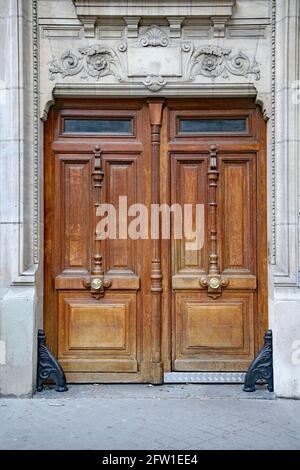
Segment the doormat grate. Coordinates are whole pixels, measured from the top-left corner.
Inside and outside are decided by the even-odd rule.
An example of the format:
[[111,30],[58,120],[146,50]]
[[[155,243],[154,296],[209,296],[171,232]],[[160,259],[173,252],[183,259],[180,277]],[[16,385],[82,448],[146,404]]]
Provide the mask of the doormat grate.
[[164,374],[164,383],[190,383],[217,384],[221,384],[228,383],[226,384],[244,383],[245,377],[245,373],[233,372],[199,372],[195,373],[189,372],[169,372]]

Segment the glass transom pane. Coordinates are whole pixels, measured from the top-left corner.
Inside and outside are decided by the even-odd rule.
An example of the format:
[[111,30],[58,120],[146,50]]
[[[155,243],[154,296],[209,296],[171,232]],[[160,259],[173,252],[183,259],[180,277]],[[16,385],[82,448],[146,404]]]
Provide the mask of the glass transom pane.
[[247,131],[246,122],[246,118],[236,119],[201,119],[197,118],[195,119],[180,119],[179,124],[179,132],[182,133],[192,134],[221,133],[244,133]]
[[133,131],[132,118],[128,118],[126,119],[64,119],[64,133],[69,133],[92,134],[115,135],[132,135]]

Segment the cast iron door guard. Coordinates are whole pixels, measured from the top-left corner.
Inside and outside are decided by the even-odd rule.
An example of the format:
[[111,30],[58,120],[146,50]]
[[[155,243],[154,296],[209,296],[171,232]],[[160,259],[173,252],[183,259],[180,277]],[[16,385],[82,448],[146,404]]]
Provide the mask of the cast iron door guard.
[[37,378],[37,391],[40,392],[43,390],[43,384],[45,380],[52,379],[56,385],[55,390],[58,392],[63,392],[68,390],[66,383],[66,380],[64,372],[60,364],[49,350],[46,345],[46,338],[45,334],[43,330],[39,329],[38,332],[38,355]]
[[244,388],[242,389],[246,392],[255,392],[255,384],[260,380],[267,382],[267,387],[270,392],[273,392],[274,389],[273,384],[273,365],[272,342],[272,331],[268,330],[263,338],[265,342],[263,347],[259,353],[253,361],[249,367],[245,377]]

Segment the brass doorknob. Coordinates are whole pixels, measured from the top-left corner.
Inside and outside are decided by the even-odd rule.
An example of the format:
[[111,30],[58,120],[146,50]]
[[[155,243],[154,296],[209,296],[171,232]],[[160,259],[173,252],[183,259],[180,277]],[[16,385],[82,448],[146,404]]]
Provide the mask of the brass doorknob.
[[94,290],[100,290],[103,286],[103,280],[100,278],[93,278],[90,283],[90,287]]
[[227,287],[229,284],[229,280],[221,275],[217,274],[218,275],[208,275],[200,279],[200,285],[205,288],[207,288],[208,295],[213,298],[216,298],[221,295],[222,289],[223,288]]
[[219,288],[221,284],[220,279],[216,277],[211,277],[209,281],[209,285],[211,289],[217,289]]
[[102,277],[92,277],[89,279],[84,279],[83,282],[83,286],[86,288],[90,288],[90,291],[93,296],[98,299],[104,296],[105,289],[110,287],[112,283],[111,279]]

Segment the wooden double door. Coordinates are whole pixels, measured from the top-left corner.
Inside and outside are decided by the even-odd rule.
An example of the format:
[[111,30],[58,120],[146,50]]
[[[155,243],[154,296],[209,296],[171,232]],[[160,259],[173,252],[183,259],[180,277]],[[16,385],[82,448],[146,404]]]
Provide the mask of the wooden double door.
[[[259,349],[267,323],[267,274],[265,124],[260,110],[251,99],[205,99],[182,100],[153,98],[124,100],[59,100],[49,114],[45,129],[45,329],[49,346],[63,367],[69,382],[162,382],[164,372],[245,371]],[[200,246],[192,249],[184,229],[182,237],[175,235],[175,208],[192,207],[191,227],[202,233]],[[166,220],[161,209],[158,226],[153,230],[151,223],[152,206],[159,204],[169,211],[170,237],[166,236]],[[137,219],[146,208],[149,217],[146,224]],[[127,236],[130,223],[135,224],[135,237]],[[196,204],[199,208],[200,219],[196,219]],[[98,228],[102,220],[102,236]]]

